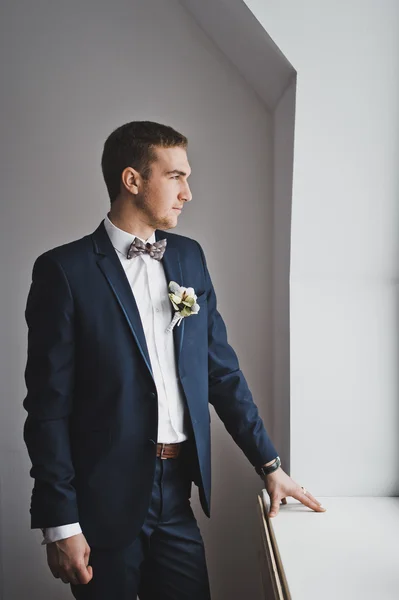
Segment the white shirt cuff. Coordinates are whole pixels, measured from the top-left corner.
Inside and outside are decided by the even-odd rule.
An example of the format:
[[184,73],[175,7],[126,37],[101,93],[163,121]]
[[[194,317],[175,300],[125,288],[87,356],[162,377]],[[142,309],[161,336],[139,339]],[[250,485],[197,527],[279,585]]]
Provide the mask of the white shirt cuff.
[[59,540],[67,538],[82,532],[82,530],[79,523],[70,524],[54,527],[46,528],[44,538],[41,545],[45,545]]

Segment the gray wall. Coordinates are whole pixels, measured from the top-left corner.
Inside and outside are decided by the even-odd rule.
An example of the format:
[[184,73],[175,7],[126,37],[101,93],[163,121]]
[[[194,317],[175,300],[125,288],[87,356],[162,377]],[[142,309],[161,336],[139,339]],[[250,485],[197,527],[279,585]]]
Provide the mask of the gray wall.
[[[3,600],[69,598],[69,587],[54,579],[47,567],[39,532],[29,530],[30,464],[22,439],[22,427],[26,414],[21,404],[25,394],[23,375],[26,358],[26,330],[24,311],[33,261],[42,251],[94,231],[109,207],[100,169],[100,156],[104,139],[116,126],[133,119],[159,120],[175,127],[188,136],[193,198],[175,231],[198,239],[204,248],[230,339],[267,425],[269,418],[271,383],[272,182],[272,122],[262,103],[175,0],[170,0],[71,2],[4,0],[0,40],[3,45],[2,80],[2,177],[0,354],[1,381],[0,458],[1,596]],[[212,520],[203,517],[194,490],[193,503],[205,540],[214,599],[258,598],[259,580],[256,550],[257,539],[256,495],[262,486],[259,479],[212,410],[213,489]],[[244,292],[257,301],[257,310],[248,310]],[[226,261],[227,252],[219,250],[229,247],[230,260]]]

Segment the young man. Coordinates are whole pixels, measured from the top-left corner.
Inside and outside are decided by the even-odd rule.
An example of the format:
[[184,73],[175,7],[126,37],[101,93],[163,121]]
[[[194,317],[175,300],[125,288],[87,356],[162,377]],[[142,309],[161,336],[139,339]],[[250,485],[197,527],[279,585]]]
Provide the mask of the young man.
[[[298,485],[281,469],[275,448],[268,436],[232,347],[228,344],[225,325],[216,305],[216,297],[201,245],[191,238],[166,232],[176,226],[182,209],[192,198],[188,180],[191,171],[186,152],[188,139],[170,127],[152,122],[131,122],[116,129],[105,142],[101,164],[111,203],[110,211],[92,234],[47,251],[36,259],[25,314],[29,330],[25,408],[28,414],[23,433],[32,463],[34,486],[31,503],[31,528],[43,528],[49,566],[53,575],[70,584],[74,598],[95,600],[128,599],[210,599],[210,593],[203,541],[190,504],[192,481],[198,486],[202,509],[210,517],[211,470],[209,401],[253,467],[270,466],[261,473],[272,502],[270,516],[277,515],[280,501],[290,494],[315,511],[323,510],[317,500]],[[175,311],[168,295],[170,281],[194,289],[199,312],[185,317],[172,331],[166,331]]]

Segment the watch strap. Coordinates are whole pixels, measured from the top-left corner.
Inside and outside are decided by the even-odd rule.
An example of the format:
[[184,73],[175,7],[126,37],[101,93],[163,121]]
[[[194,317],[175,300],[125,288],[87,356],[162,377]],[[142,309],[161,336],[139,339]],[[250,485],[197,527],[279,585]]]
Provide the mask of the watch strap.
[[279,456],[277,456],[275,460],[275,462],[268,466],[265,466],[255,467],[256,472],[262,477],[271,473],[277,470],[281,465],[281,460]]

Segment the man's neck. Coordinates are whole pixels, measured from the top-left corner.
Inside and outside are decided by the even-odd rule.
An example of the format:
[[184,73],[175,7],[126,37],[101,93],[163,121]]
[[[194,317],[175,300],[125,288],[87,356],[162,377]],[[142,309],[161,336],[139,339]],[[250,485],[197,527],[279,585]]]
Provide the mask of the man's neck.
[[118,211],[111,209],[107,215],[110,220],[114,225],[120,229],[138,237],[141,239],[146,241],[150,238],[154,231],[154,229],[147,224],[131,215],[129,216]]

